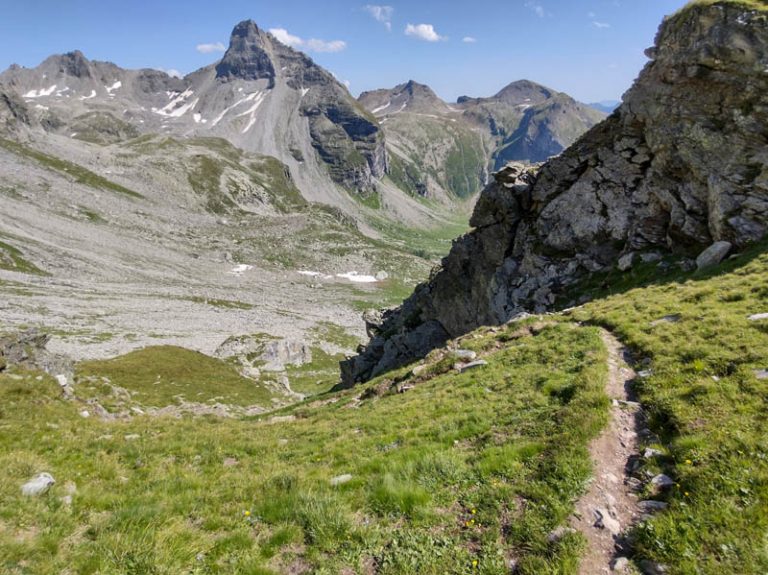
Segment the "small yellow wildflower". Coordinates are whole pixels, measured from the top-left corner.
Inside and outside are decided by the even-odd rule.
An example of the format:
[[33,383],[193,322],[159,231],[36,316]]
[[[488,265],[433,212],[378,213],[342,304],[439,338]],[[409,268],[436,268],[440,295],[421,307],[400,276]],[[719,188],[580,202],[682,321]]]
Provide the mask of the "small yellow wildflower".
[[689,459],[686,459],[685,462],[688,465],[692,465],[693,462]]
[[472,566],[473,568],[477,568],[478,565],[478,561],[477,560],[473,560],[472,562]]
[[471,512],[473,515],[476,514],[476,509],[472,509]]
[[688,494],[690,493],[686,492],[683,494],[687,497],[690,495]]
[[247,518],[248,517],[251,515],[251,512],[247,510],[245,512],[244,510],[244,514]]

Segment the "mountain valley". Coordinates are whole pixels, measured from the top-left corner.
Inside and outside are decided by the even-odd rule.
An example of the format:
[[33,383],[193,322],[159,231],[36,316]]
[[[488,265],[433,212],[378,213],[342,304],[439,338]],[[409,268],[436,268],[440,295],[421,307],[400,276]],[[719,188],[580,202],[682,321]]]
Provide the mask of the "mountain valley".
[[[151,69],[130,70],[74,52],[49,57],[34,69],[13,65],[0,75],[0,572],[12,575],[80,574],[389,575],[501,574],[756,575],[768,572],[768,290],[768,7],[759,0],[692,0],[662,22],[645,66],[620,103],[587,104],[530,80],[514,80],[490,97],[463,96],[449,103],[415,80],[353,96],[343,83],[296,48],[310,43],[245,19],[235,26],[219,60],[182,77]],[[391,33],[384,6],[364,8]]]

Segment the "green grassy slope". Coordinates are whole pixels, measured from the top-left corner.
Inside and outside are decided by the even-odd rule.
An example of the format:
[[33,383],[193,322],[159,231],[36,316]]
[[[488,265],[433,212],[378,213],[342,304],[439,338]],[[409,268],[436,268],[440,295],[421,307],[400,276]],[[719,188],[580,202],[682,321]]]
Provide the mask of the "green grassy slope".
[[[183,401],[205,404],[219,402],[241,406],[270,406],[273,395],[261,385],[241,376],[234,367],[219,360],[194,351],[172,346],[156,346],[135,351],[113,359],[83,362],[77,365],[77,384],[74,391],[83,399],[96,399],[102,402],[107,409],[134,406],[162,408]],[[124,391],[130,396],[127,404]]]
[[[79,418],[80,406],[63,400],[54,382],[24,373],[0,374],[0,571],[11,574],[63,572],[90,573],[369,573],[375,564],[378,573],[503,573],[514,558],[526,574],[566,572],[575,564],[581,540],[573,535],[551,544],[546,535],[568,515],[573,494],[579,491],[590,470],[585,445],[605,420],[607,402],[602,392],[606,357],[596,329],[564,325],[544,328],[536,337],[507,330],[500,335],[510,342],[496,351],[497,334],[468,341],[467,346],[489,349],[488,366],[459,375],[452,371],[429,379],[404,378],[414,388],[397,394],[392,379],[375,381],[362,400],[354,398],[363,390],[352,390],[286,411],[282,421],[148,418],[116,422]],[[45,469],[59,482],[42,498],[23,498],[19,488],[30,476]],[[454,359],[435,359],[434,374],[450,366]],[[330,478],[351,473],[350,482],[332,487]],[[60,500],[72,487],[78,487],[70,506]]]
[[[642,375],[636,386],[654,435],[643,441],[662,453],[643,462],[639,476],[667,473],[677,485],[659,496],[670,508],[642,522],[633,531],[634,560],[650,559],[666,565],[670,574],[762,574],[768,571],[768,418],[768,378],[768,321],[748,318],[768,311],[768,255],[763,244],[707,273],[666,271],[653,264],[599,278],[595,301],[537,324],[518,324],[470,333],[457,345],[480,352],[489,365],[459,375],[453,368],[455,357],[445,351],[435,351],[419,370],[404,368],[354,390],[323,395],[269,417],[236,419],[143,417],[109,422],[78,416],[83,404],[65,401],[55,383],[35,373],[0,372],[0,571],[15,574],[58,572],[67,569],[77,573],[433,573],[506,574],[514,561],[520,574],[575,573],[583,541],[572,533],[554,542],[547,536],[567,519],[591,472],[586,446],[607,420],[606,353],[595,324],[609,328],[635,351]],[[41,470],[51,472],[59,481],[47,496],[35,499],[22,498],[20,485]],[[93,377],[121,377],[108,363],[93,367]],[[196,369],[202,387],[222,376]],[[163,377],[153,393],[176,394]],[[350,481],[334,487],[330,479],[349,474]],[[71,505],[61,500],[72,488],[76,486]],[[125,370],[132,378],[142,371],[134,367]],[[218,401],[236,401],[221,392]]]
[[[671,509],[636,529],[638,555],[666,563],[674,574],[768,573],[768,409],[768,379],[758,379],[760,370],[768,370],[768,320],[749,321],[751,315],[768,312],[768,255],[764,244],[706,274],[674,274],[651,280],[648,268],[633,272],[636,277],[613,281],[617,294],[597,301],[573,313],[575,319],[606,325],[648,362],[648,377],[640,380],[638,392],[651,415],[652,430],[660,436],[664,455],[648,465],[649,471],[663,470],[678,483],[667,497]],[[622,292],[633,281],[645,282],[647,286]]]

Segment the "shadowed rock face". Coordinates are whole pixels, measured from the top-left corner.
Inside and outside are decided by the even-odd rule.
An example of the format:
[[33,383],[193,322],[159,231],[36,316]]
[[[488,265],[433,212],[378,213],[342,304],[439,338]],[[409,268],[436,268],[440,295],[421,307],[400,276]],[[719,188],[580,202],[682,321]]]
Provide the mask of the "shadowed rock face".
[[[727,241],[739,247],[764,237],[768,228],[768,103],[764,95],[768,92],[768,19],[765,12],[753,12],[731,2],[706,6],[696,4],[662,23],[651,60],[624,99],[623,106],[557,158],[545,164],[535,177],[518,166],[507,167],[482,193],[471,222],[476,230],[457,240],[439,271],[399,308],[386,313],[367,349],[342,365],[344,386],[366,379],[422,356],[426,349],[482,325],[502,323],[525,311],[545,311],[591,273],[614,268],[619,259],[632,253],[657,252],[694,256],[716,241]],[[413,344],[416,333],[421,338],[418,346]]]
[[231,79],[256,80],[265,79],[269,80],[269,88],[274,87],[275,70],[272,59],[266,49],[264,34],[252,20],[240,22],[232,31],[229,47],[221,61],[216,66],[216,77],[225,80]]

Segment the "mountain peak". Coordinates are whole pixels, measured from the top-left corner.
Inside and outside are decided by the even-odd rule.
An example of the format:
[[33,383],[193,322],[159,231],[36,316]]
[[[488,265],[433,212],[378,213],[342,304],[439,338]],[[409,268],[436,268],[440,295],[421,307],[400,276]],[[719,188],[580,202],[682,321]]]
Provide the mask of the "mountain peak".
[[74,51],[59,55],[49,57],[44,63],[57,68],[57,72],[70,76],[83,79],[92,77],[90,62],[79,49]]
[[556,92],[540,84],[526,79],[511,82],[496,94],[493,98],[499,100],[515,105],[527,103],[532,104],[540,103],[552,97]]
[[222,59],[216,67],[217,78],[228,80],[237,78],[247,80],[269,79],[270,87],[274,84],[275,70],[270,52],[271,42],[267,34],[259,28],[253,20],[244,20],[236,25],[232,32],[229,46]]
[[439,100],[439,98],[429,86],[417,82],[413,80],[409,80],[408,82],[395,88],[395,91],[405,92],[414,98],[426,98],[432,100]]

